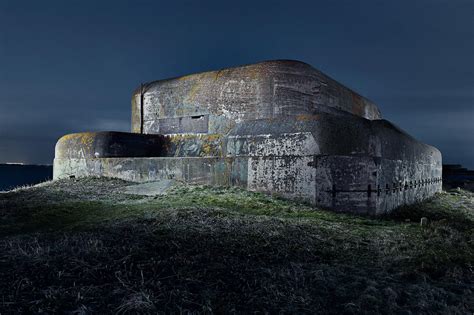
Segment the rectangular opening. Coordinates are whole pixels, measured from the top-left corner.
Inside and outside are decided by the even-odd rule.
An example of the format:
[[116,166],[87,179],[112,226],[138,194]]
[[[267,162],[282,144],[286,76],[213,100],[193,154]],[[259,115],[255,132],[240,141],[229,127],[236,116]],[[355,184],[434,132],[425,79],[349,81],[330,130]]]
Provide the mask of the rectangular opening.
[[209,115],[194,115],[192,116],[173,117],[158,119],[158,132],[162,134],[171,134],[194,133],[208,133],[208,127]]

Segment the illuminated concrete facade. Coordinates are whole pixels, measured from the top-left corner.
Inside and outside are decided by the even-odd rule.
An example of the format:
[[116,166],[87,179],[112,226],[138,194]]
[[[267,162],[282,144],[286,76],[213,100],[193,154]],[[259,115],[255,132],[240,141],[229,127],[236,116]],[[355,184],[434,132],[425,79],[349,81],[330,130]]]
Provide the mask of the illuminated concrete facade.
[[91,175],[117,177],[134,181],[147,181],[163,179],[174,179],[197,184],[236,186],[306,201],[314,205],[341,211],[369,214],[386,213],[398,206],[422,200],[441,190],[441,153],[435,148],[421,143],[382,118],[376,105],[330,78],[307,64],[296,61],[278,60],[153,82],[140,86],[132,95],[132,133],[102,132],[67,135],[57,142],[54,168],[54,178]]

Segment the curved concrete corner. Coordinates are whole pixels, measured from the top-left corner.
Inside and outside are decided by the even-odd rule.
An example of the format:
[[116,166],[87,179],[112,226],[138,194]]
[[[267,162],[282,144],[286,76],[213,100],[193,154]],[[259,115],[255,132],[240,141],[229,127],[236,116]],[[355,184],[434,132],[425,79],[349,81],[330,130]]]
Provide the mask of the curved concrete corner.
[[145,157],[162,156],[162,152],[166,151],[166,138],[161,135],[150,135],[134,134],[122,132],[103,131],[105,132],[88,132],[71,134],[64,136],[58,140],[55,149],[55,158],[63,159],[82,158],[100,158],[123,157]]
[[161,135],[145,135],[120,132],[85,132],[66,135],[59,139],[55,147],[55,154],[53,175],[54,179],[72,176],[81,176],[80,170],[90,168],[97,163],[100,159],[115,158],[154,157],[162,156],[166,146],[165,137]]

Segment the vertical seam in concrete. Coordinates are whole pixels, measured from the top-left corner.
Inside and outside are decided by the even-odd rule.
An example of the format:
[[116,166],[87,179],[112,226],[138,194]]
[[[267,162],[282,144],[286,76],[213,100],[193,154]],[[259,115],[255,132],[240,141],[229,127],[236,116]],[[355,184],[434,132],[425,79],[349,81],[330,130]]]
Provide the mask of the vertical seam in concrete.
[[143,94],[144,87],[143,83],[141,83],[140,88],[140,133],[143,134],[144,132],[144,92]]

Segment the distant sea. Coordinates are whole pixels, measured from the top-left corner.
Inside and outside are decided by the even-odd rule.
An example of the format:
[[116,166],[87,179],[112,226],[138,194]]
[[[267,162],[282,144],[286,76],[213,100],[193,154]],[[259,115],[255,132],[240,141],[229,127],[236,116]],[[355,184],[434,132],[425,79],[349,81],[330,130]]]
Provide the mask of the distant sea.
[[53,169],[52,165],[34,165],[12,164],[0,164],[0,191],[6,191],[20,186],[31,185],[46,181],[51,180],[53,175]]

